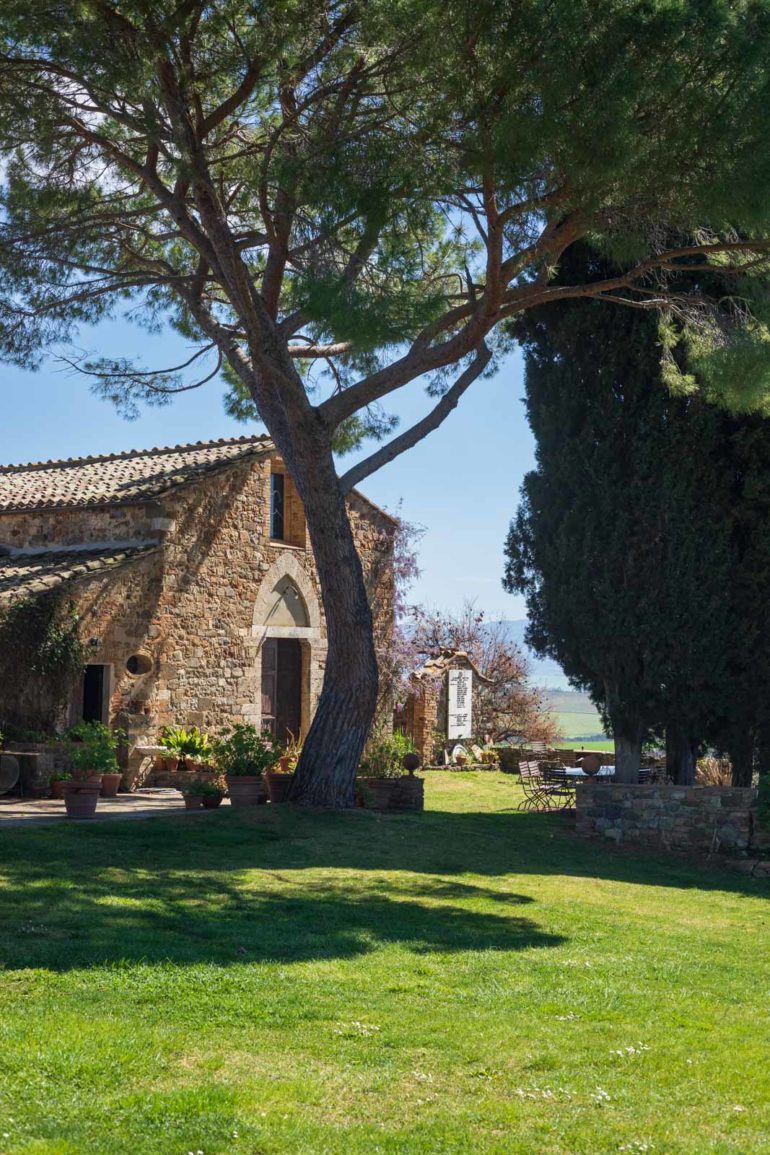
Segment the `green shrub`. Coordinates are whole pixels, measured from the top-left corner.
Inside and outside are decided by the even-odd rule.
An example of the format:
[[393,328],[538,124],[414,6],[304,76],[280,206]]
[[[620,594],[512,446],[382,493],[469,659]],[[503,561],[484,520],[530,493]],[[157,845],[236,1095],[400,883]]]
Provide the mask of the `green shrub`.
[[[4,724],[11,738],[10,730],[54,730],[82,671],[85,657],[79,635],[79,619],[75,607],[60,590],[49,590],[44,593],[18,599],[0,613],[0,684],[3,688]],[[37,738],[20,739],[27,741],[41,740]]]
[[201,781],[201,794],[208,796],[226,797],[227,792],[226,782],[223,777],[219,777]]
[[232,776],[258,776],[275,764],[284,752],[284,747],[267,732],[262,734],[251,724],[237,724],[230,729],[223,731],[222,735],[213,741],[212,747],[215,764],[223,773]]
[[185,781],[181,782],[177,789],[184,795],[188,795],[213,796],[224,797],[226,793],[226,786],[223,780],[219,779],[212,780],[208,778],[199,777],[195,777]]
[[165,727],[161,730],[160,743],[183,763],[187,761],[207,762],[211,755],[211,747],[207,734],[203,734],[198,728],[194,726],[188,729],[180,727]]
[[61,734],[54,731],[48,731],[15,726],[11,724],[7,726],[3,732],[3,740],[21,743],[38,744],[53,744],[61,741]]
[[405,772],[402,763],[403,756],[416,751],[413,742],[407,735],[400,731],[390,734],[380,734],[369,740],[359,767],[359,775],[363,777],[380,778],[394,778],[402,776]]
[[98,722],[83,722],[71,728],[67,735],[67,750],[75,777],[97,774],[112,773],[119,771],[116,756],[116,750],[121,733],[112,731],[109,726]]

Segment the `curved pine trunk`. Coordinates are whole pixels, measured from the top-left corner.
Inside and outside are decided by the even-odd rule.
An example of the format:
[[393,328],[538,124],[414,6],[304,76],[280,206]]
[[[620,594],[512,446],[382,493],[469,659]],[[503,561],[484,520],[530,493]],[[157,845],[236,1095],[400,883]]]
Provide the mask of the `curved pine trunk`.
[[317,708],[300,756],[290,794],[290,801],[313,806],[342,808],[354,805],[354,778],[376,708],[378,685],[378,671],[373,636],[373,621],[362,568],[349,523],[344,497],[340,491],[330,451],[318,455],[308,470],[306,458],[292,474],[303,501],[307,525],[315,558],[326,622],[328,648],[323,684]]

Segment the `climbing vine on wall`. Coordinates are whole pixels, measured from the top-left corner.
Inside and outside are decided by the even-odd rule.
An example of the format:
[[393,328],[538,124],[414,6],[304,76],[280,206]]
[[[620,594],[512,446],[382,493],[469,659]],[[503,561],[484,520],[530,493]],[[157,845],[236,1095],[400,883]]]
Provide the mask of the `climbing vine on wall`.
[[78,631],[79,621],[75,606],[58,591],[50,591],[37,596],[18,599],[0,613],[0,713],[6,729],[52,731],[61,719],[76,679],[84,664],[84,654]]

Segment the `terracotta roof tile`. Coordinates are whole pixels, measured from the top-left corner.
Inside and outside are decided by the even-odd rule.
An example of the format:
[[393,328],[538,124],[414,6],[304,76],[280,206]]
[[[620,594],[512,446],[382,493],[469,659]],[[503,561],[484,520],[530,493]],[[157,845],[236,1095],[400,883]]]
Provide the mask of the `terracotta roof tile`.
[[441,676],[450,669],[457,668],[458,663],[466,662],[477,678],[484,682],[491,684],[493,680],[482,673],[474,662],[465,651],[446,649],[442,649],[438,654],[430,658],[411,675],[417,680],[428,679],[435,679]]
[[0,466],[0,512],[69,508],[133,503],[155,497],[169,489],[246,457],[264,452],[272,448],[268,436],[250,436],[114,454],[26,464]]
[[19,554],[12,556],[0,556],[0,604],[9,602],[19,597],[42,593],[66,581],[113,568],[138,557],[153,552],[159,546],[148,544],[137,546],[104,547]]

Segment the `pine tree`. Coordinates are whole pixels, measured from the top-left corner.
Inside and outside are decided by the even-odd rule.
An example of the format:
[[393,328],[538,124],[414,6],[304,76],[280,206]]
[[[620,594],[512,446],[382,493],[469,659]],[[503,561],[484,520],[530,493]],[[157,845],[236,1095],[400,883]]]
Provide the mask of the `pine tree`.
[[[303,500],[323,601],[329,642],[322,694],[298,764],[292,797],[307,804],[352,805],[355,769],[378,701],[377,664],[367,592],[346,513],[345,493],[439,427],[505,344],[500,330],[515,314],[566,298],[590,297],[673,310],[689,331],[714,389],[739,380],[738,363],[756,397],[770,393],[770,333],[767,294],[770,241],[770,0],[532,0],[527,4],[470,0],[295,0],[260,5],[246,0],[2,0],[0,18],[0,357],[33,368],[47,352],[77,345],[80,327],[117,313],[174,329],[193,347],[185,366],[151,368],[129,357],[87,359],[80,364],[101,393],[129,411],[225,373],[235,408],[265,424]],[[710,261],[733,271],[731,325],[721,327],[699,294],[667,291],[671,266],[696,276]],[[570,245],[591,235],[626,265],[592,285],[553,282],[552,271]],[[396,418],[379,408],[418,380],[428,388],[425,417],[391,437]],[[372,435],[387,440],[339,475],[334,452]]]

